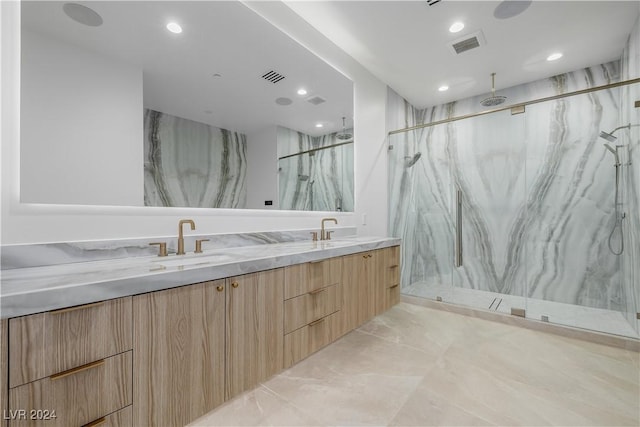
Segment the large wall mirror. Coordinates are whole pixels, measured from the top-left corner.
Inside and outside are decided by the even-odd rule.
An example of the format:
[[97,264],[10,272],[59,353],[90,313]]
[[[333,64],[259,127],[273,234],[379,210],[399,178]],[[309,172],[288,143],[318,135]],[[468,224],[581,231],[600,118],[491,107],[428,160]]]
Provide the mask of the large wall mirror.
[[21,5],[21,103],[20,190],[23,203],[41,203],[98,205],[353,211],[353,85],[351,81],[238,1],[93,1],[87,2],[23,1]]

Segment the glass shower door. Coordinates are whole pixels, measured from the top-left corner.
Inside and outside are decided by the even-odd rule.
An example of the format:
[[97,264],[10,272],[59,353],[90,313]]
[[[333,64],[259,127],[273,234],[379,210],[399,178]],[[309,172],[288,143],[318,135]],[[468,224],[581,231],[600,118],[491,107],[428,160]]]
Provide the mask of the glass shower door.
[[505,313],[523,314],[526,307],[526,279],[525,246],[522,241],[527,218],[526,199],[526,150],[524,134],[524,114],[511,114],[510,109],[449,123],[445,137],[452,177],[451,198],[454,202],[455,243],[453,285],[449,302]]
[[453,249],[454,227],[451,195],[452,177],[444,136],[446,129],[444,125],[440,125],[389,135],[389,227],[391,235],[402,238],[402,252],[403,256],[401,280],[403,294],[436,300],[450,300],[453,269]]

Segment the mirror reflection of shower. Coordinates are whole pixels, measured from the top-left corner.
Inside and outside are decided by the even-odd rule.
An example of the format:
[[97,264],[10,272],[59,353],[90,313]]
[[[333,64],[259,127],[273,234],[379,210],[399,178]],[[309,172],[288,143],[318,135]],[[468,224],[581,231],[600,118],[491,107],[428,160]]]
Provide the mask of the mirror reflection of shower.
[[[619,190],[620,170],[621,164],[619,154],[619,149],[623,147],[623,145],[615,145],[615,148],[610,145],[605,143],[604,146],[614,156],[615,178],[614,212],[615,222],[608,239],[608,246],[611,252],[615,255],[621,255],[624,250],[624,237],[622,228],[623,220],[626,216],[624,212],[620,214],[619,209],[620,205],[619,198]],[[610,132],[600,131],[600,137],[611,143],[616,143],[617,137],[613,134],[620,129],[630,129],[632,126],[630,123],[627,125],[618,127]],[[617,232],[619,235],[620,246],[614,249],[612,241]],[[640,125],[632,125],[634,127]]]

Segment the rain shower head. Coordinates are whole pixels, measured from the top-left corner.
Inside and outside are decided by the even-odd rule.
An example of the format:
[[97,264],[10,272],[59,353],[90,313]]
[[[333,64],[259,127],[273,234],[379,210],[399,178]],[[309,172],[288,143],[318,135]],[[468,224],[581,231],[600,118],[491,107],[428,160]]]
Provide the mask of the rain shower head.
[[[604,139],[608,141],[613,143],[614,142],[617,140],[617,137],[613,136],[612,133],[608,133],[603,131],[601,131],[599,136]],[[605,148],[606,147],[610,150],[612,150],[610,146],[607,145],[609,144],[605,144]]]
[[485,99],[480,102],[483,106],[487,107],[499,105],[505,102],[507,98],[504,96],[496,96],[495,93],[495,77],[496,73],[495,72],[491,74],[492,82],[492,96]]
[[408,168],[412,167],[421,157],[421,152],[417,152],[413,157],[406,156],[405,159],[405,167]]
[[346,132],[346,130],[345,117],[342,117],[343,127],[342,132],[337,134],[336,137],[339,140],[345,141],[350,139],[354,136],[351,134]]
[[632,125],[630,122],[629,124],[615,128],[615,129],[608,133],[603,131],[601,131],[599,136],[604,139],[610,142],[614,142],[618,139],[613,134],[617,131],[621,129],[631,129],[631,127],[636,127],[640,126],[640,125]]

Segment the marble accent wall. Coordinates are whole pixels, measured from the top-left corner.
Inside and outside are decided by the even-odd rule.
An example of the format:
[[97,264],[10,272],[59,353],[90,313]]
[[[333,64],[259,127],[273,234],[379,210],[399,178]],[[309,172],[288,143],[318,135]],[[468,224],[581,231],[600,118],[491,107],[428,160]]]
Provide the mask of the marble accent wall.
[[246,208],[246,135],[145,108],[144,124],[144,206],[220,208]]
[[[354,149],[353,140],[341,140],[336,137],[336,133],[315,137],[282,127],[278,127],[278,151],[280,156],[298,153],[313,149],[324,148],[310,153],[306,153],[280,159],[278,163],[279,169],[278,181],[280,209],[320,211],[343,211],[350,212],[354,210],[354,172],[353,168],[354,160]],[[344,145],[334,146],[345,142],[352,142]],[[353,130],[347,130],[348,133],[353,134]]]
[[[628,164],[623,175],[624,191],[624,196],[629,207],[626,211],[625,226],[626,249],[622,261],[623,273],[625,288],[635,299],[627,302],[627,317],[630,323],[636,326],[636,330],[640,331],[640,322],[636,317],[636,313],[640,312],[640,260],[640,217],[640,126],[633,126],[627,131],[621,131],[617,136],[628,149],[623,151]],[[640,15],[630,35],[622,55],[622,78],[626,80],[640,78]],[[635,102],[640,101],[640,84],[621,88],[621,103],[620,108],[621,114],[620,125],[629,124],[640,125],[640,108],[635,107]]]
[[[430,285],[449,285],[606,309],[624,310],[630,295],[622,284],[620,258],[609,251],[608,237],[615,223],[614,206],[615,172],[613,157],[604,148],[598,132],[613,129],[619,124],[621,89],[615,88],[528,106],[525,114],[513,115],[506,111],[397,134],[390,136],[390,229],[392,236],[403,238],[403,287],[420,282]],[[497,92],[508,97],[506,105],[614,82],[620,79],[620,62],[611,62]],[[390,90],[388,100],[388,129],[392,130],[480,111],[484,95],[425,109],[416,109]],[[457,189],[462,192],[463,267],[453,268],[456,206],[454,202]],[[612,246],[619,245],[619,237],[614,236]]]

